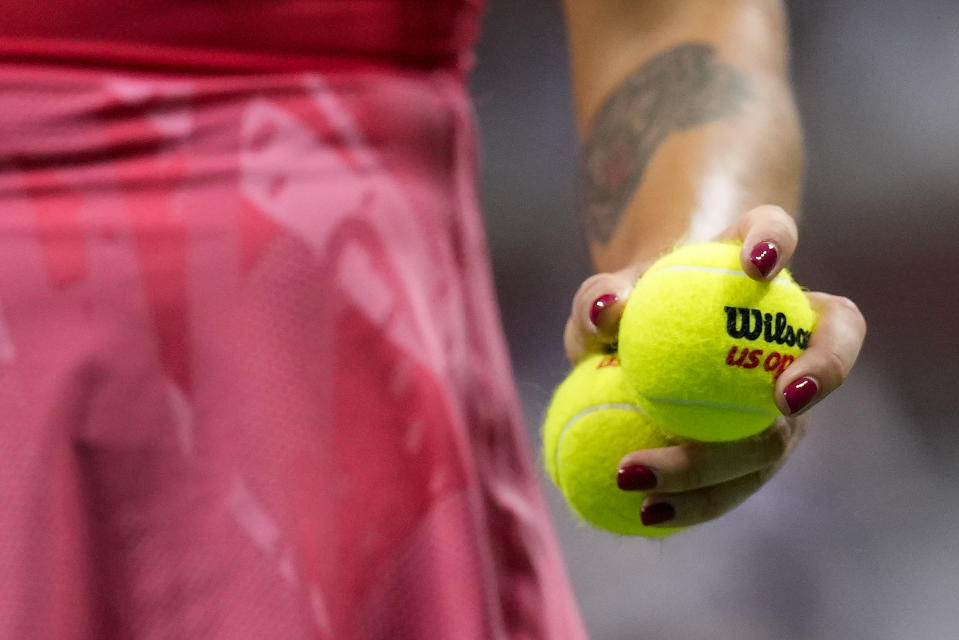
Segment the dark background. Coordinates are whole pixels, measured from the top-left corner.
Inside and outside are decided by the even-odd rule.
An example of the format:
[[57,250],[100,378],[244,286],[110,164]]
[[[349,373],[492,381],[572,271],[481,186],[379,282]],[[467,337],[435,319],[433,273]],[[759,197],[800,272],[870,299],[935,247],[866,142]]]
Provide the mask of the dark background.
[[[583,615],[595,640],[643,639],[932,639],[957,637],[959,622],[959,440],[957,429],[959,362],[956,282],[959,193],[959,4],[950,0],[881,3],[858,0],[831,3],[810,0],[790,3],[794,84],[804,127],[807,157],[800,250],[793,266],[797,279],[811,288],[847,295],[857,302],[870,322],[867,343],[851,380],[816,410],[810,432],[787,466],[758,494],[725,518],[660,542],[619,538],[578,525],[550,485],[547,490]],[[560,340],[570,301],[579,283],[591,273],[573,204],[577,154],[561,14],[557,0],[491,0],[472,84],[482,136],[482,193],[504,321],[530,429],[530,446],[538,449],[537,427],[552,388],[568,371]]]

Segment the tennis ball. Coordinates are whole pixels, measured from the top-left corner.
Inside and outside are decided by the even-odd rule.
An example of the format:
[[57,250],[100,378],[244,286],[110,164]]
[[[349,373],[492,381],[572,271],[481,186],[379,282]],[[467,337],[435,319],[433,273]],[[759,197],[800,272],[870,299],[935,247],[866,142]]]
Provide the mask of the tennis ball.
[[709,243],[682,247],[656,261],[638,281],[623,311],[618,342],[623,369],[647,414],[665,431],[701,441],[724,441],[740,439],[764,431],[779,414],[773,397],[776,380],[806,347],[817,318],[806,295],[785,269],[770,282],[759,282],[748,277],[740,266],[740,243]]
[[586,521],[600,528],[619,534],[652,537],[665,537],[679,528],[645,527],[640,520],[640,509],[646,493],[620,490],[617,485],[618,462],[628,453],[640,449],[668,446],[680,441],[659,431],[649,420],[625,381],[618,357],[614,355],[595,355],[583,360],[557,388],[547,411],[542,431],[544,464],[550,477],[563,494],[572,510]]

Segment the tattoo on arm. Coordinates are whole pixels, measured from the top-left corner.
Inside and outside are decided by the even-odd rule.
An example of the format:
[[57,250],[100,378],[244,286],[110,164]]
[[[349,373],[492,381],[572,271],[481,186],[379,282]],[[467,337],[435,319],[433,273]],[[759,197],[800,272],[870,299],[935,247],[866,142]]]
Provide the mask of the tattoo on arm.
[[594,117],[590,133],[584,145],[580,183],[580,206],[587,239],[605,244],[610,240],[639,184],[647,164],[660,145],[672,134],[720,119],[738,110],[749,94],[744,73],[717,60],[715,48],[708,44],[690,43],[667,50],[638,68],[606,99]]

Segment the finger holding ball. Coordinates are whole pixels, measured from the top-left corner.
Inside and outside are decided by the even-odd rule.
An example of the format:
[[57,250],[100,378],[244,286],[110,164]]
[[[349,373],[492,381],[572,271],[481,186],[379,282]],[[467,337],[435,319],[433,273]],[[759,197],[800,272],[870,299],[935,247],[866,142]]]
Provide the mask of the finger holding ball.
[[740,263],[744,271],[753,278],[759,280],[768,280],[776,276],[782,267],[790,262],[798,243],[798,230],[795,219],[779,206],[771,205],[761,205],[740,216],[719,236],[718,241],[742,242]]
[[866,321],[857,306],[847,298],[819,292],[806,293],[818,317],[815,331],[810,339],[808,347],[789,369],[777,382],[777,401],[780,409],[784,415],[795,415],[805,411],[840,386],[853,367],[861,349],[867,330]]

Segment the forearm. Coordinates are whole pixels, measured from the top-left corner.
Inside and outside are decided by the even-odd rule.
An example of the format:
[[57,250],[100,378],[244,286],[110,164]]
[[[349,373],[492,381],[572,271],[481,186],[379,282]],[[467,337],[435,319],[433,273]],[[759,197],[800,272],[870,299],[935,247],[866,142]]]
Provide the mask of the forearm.
[[736,216],[760,204],[777,204],[792,212],[797,209],[802,159],[801,136],[788,79],[786,26],[781,3],[774,0],[565,0],[578,124],[583,143],[580,209],[593,261],[601,272],[647,262],[682,240],[704,240],[719,232]]

